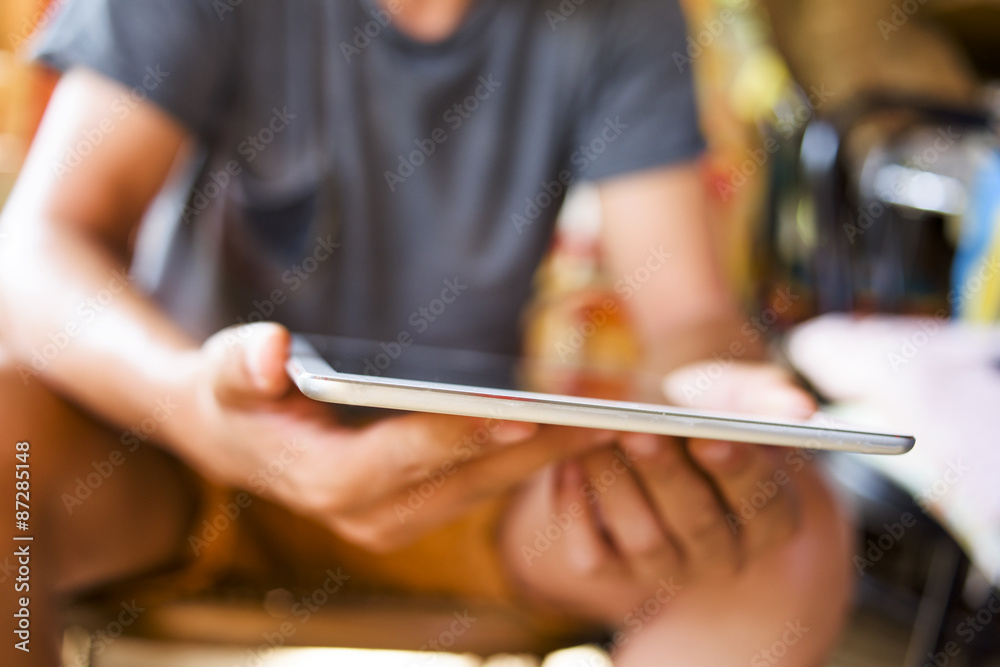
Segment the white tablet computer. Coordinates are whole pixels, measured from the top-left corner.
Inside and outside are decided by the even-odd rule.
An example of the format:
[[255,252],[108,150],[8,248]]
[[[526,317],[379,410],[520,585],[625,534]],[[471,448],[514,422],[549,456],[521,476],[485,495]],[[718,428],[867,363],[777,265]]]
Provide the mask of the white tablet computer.
[[[287,370],[299,389],[309,398],[343,405],[424,412],[700,438],[728,440],[771,445],[878,454],[903,454],[915,445],[913,436],[842,425],[826,415],[807,421],[764,419],[746,415],[687,409],[657,403],[660,379],[636,373],[585,371],[516,358],[466,350],[332,337],[295,335]],[[527,391],[523,388],[532,379],[537,387],[541,378],[541,386],[560,386],[560,392]],[[588,397],[595,394],[625,398],[655,396],[650,402]],[[545,377],[562,379],[546,383]]]

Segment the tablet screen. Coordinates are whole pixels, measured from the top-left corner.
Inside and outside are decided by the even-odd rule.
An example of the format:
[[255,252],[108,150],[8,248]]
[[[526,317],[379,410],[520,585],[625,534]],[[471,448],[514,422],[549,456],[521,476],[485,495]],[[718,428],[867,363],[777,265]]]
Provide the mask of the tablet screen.
[[567,365],[554,360],[520,357],[463,349],[367,340],[353,338],[316,335],[302,335],[336,372],[358,375],[460,385],[507,390],[518,390],[594,398],[648,402],[667,404],[660,391],[660,378],[656,375],[622,367],[584,367]]

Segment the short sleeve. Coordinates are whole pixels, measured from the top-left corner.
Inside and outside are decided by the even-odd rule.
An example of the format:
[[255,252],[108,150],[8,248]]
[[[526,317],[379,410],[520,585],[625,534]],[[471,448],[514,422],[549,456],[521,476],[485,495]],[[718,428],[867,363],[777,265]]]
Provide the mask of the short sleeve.
[[629,172],[671,164],[697,156],[706,147],[699,126],[689,59],[677,55],[686,53],[686,23],[676,0],[627,0],[610,3],[602,31],[602,45],[586,83],[585,92],[573,133],[572,167],[577,174],[589,180],[598,180]]
[[32,54],[36,59],[63,72],[78,65],[99,72],[133,90],[131,98],[140,99],[147,97],[203,139],[212,133],[232,93],[229,89],[234,79],[229,73],[238,55],[236,45],[238,14],[245,7],[206,0],[70,0],[49,27],[33,42]]

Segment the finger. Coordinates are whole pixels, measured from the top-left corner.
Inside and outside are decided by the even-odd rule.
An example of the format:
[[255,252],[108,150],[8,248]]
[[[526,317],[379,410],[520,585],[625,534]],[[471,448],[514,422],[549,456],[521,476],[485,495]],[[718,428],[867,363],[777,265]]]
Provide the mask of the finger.
[[540,425],[535,423],[511,421],[499,421],[491,433],[492,440],[498,444],[514,444],[524,441],[536,435]]
[[806,418],[816,411],[815,402],[809,394],[795,384],[789,373],[773,364],[757,363],[740,363],[734,364],[720,373],[714,362],[698,362],[678,369],[664,378],[662,388],[665,396],[670,402],[687,407],[748,413],[789,418]]
[[562,515],[579,516],[564,532],[564,551],[567,564],[575,571],[587,575],[594,575],[620,569],[621,564],[614,551],[605,538],[602,522],[597,513],[597,508],[588,496],[584,468],[579,461],[566,461],[557,468],[557,482],[555,491],[557,511]]
[[710,477],[730,510],[730,525],[738,528],[744,554],[751,555],[758,553],[790,536],[794,530],[796,522],[795,504],[790,491],[788,474],[777,469],[766,448],[747,444],[692,439],[688,446],[692,457]]
[[216,393],[220,399],[235,400],[279,398],[289,390],[291,382],[285,371],[290,345],[290,334],[286,328],[276,323],[256,323],[222,330],[211,337],[203,346]]
[[[550,439],[539,435],[540,429],[535,425],[489,419],[418,413],[379,421],[365,428],[360,436],[337,449],[336,460],[339,467],[352,471],[351,476],[338,476],[338,487],[334,492],[337,497],[351,498],[353,507],[362,510],[396,492],[431,494],[456,477],[459,469],[473,462],[502,453],[500,462],[476,471],[477,477],[458,485],[469,496],[476,499],[493,496],[522,481],[548,463],[573,453],[574,445],[560,458],[555,446],[538,447],[536,443]],[[568,431],[578,432],[573,442],[589,442],[595,432],[563,427]]]
[[548,465],[575,457],[581,454],[612,443],[616,436],[614,432],[559,426],[545,425],[539,429],[537,435],[514,446],[492,451],[486,456],[462,464],[451,490],[458,496],[466,495],[473,498],[479,493],[491,496],[518,485],[529,476]]
[[727,522],[725,508],[712,483],[690,459],[681,443],[671,438],[664,438],[660,445],[652,455],[636,457],[633,470],[665,529],[679,549],[686,566],[701,569],[732,571],[738,566],[740,558],[738,540]]
[[673,542],[630,471],[632,463],[621,451],[608,448],[589,454],[581,460],[591,490],[596,496],[606,530],[619,556],[640,582],[653,582],[680,567],[681,552]]
[[411,414],[376,422],[363,430],[360,438],[347,446],[341,454],[339,464],[353,472],[349,479],[343,480],[341,493],[354,498],[357,507],[364,507],[367,502],[380,500],[389,494],[428,483],[435,489],[456,472],[459,464],[485,455],[488,450],[515,444],[510,431],[504,433],[506,440],[493,441],[493,434],[501,429],[501,421],[433,414]]
[[[399,487],[399,493],[390,501],[393,508],[400,503],[413,512],[399,512],[400,523],[437,524],[446,518],[457,517],[474,505],[512,489],[546,466],[601,446],[608,446],[615,437],[614,433],[567,427],[542,426],[537,435],[519,444],[496,448],[484,455],[474,459],[468,451],[452,452],[452,456],[433,468],[424,468],[417,476],[409,475],[410,483]],[[384,500],[365,490],[360,490],[373,502]]]

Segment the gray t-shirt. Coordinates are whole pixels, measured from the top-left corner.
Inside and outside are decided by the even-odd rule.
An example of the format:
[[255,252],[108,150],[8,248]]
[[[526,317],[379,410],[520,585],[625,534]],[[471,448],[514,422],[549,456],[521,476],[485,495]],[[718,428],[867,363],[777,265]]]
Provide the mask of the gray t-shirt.
[[383,10],[374,0],[72,0],[36,46],[37,57],[61,70],[80,64],[102,73],[133,89],[109,110],[110,132],[146,96],[190,129],[203,147],[204,158],[192,186],[169,213],[178,222],[161,242],[166,260],[151,290],[154,297],[186,328],[200,338],[238,321],[277,320],[296,330],[387,340],[411,335],[416,342],[510,353],[518,350],[519,313],[530,296],[533,273],[548,245],[567,184],[580,179],[595,180],[691,158],[702,150],[688,68],[677,68],[673,55],[685,51],[685,27],[676,0],[476,0],[457,33],[439,43],[420,43],[397,31],[393,20],[402,0],[391,0]]

